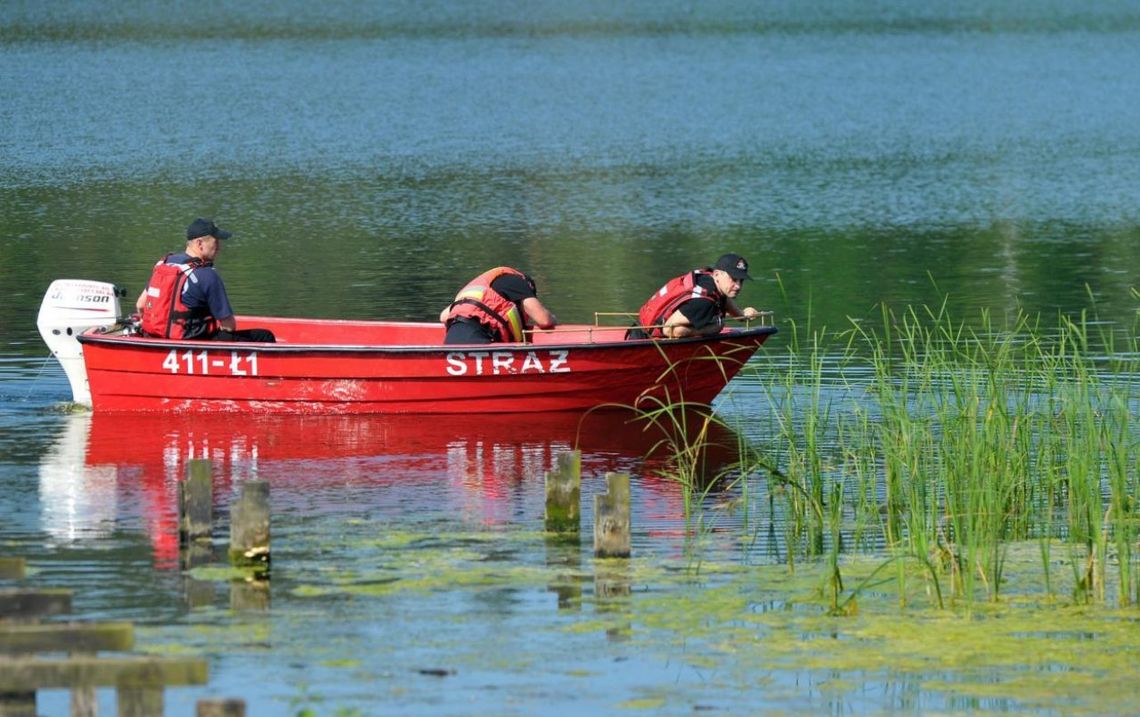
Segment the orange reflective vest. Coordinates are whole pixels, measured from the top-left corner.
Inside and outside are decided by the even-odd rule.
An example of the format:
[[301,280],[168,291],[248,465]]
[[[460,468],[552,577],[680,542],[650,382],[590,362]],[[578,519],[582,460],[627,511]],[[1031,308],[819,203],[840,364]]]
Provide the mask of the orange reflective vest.
[[488,328],[498,342],[524,342],[526,338],[524,331],[525,326],[519,306],[514,302],[507,299],[491,288],[492,281],[504,275],[513,275],[526,279],[523,273],[508,267],[496,267],[474,278],[459,291],[452,303],[445,323],[449,326],[455,320],[462,318],[474,319]]
[[141,311],[141,327],[143,335],[157,338],[194,339],[209,339],[219,328],[217,321],[209,314],[208,309],[191,309],[184,304],[182,295],[187,281],[194,270],[211,264],[195,258],[184,264],[168,262],[170,254],[156,263],[146,290],[146,299]]
[[653,338],[663,338],[662,324],[684,303],[691,300],[706,300],[718,305],[723,301],[723,295],[717,290],[708,291],[697,283],[698,277],[702,275],[711,276],[711,271],[704,269],[697,269],[672,279],[651,296],[641,308],[638,317],[638,324]]

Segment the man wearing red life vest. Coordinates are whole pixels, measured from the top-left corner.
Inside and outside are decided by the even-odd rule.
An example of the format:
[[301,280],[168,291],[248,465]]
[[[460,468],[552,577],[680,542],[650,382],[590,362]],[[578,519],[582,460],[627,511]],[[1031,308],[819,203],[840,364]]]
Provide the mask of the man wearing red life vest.
[[258,328],[239,330],[221,278],[212,265],[221,248],[221,241],[229,238],[231,233],[219,228],[213,221],[199,218],[188,226],[186,236],[187,243],[184,253],[171,253],[156,263],[147,287],[138,298],[136,306],[141,316],[142,333],[147,336],[162,338],[255,342],[276,342],[272,332]]
[[452,303],[442,310],[439,320],[447,327],[444,344],[483,344],[499,342],[523,342],[527,340],[525,330],[531,325],[550,330],[557,324],[557,318],[538,300],[534,280],[529,276],[511,267],[496,267],[473,279],[459,291]]
[[672,279],[651,296],[639,312],[638,327],[627,332],[626,339],[663,338],[678,338],[713,335],[722,331],[724,316],[730,316],[750,319],[758,317],[759,313],[754,307],[740,308],[735,301],[744,281],[752,278],[748,273],[748,261],[736,254],[725,254],[719,258],[714,266],[695,270]]

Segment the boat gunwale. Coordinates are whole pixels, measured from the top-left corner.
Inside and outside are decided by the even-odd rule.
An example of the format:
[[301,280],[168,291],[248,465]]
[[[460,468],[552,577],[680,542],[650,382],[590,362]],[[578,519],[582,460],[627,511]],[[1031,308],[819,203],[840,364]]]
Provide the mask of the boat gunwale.
[[[444,354],[459,351],[481,350],[490,351],[579,350],[586,349],[591,351],[606,349],[677,346],[681,345],[718,343],[758,337],[768,337],[778,332],[776,326],[758,326],[705,336],[698,336],[670,339],[641,339],[599,342],[547,343],[518,343],[414,345],[328,344],[296,343],[224,342],[210,340],[191,340],[102,334],[97,327],[75,336],[81,344],[90,344],[102,347],[126,347],[157,350],[178,347],[212,348],[216,350],[240,350],[270,353],[337,353]],[[413,322],[390,322],[391,325],[414,326],[424,325]],[[332,320],[314,320],[331,323],[375,323]],[[623,327],[589,327],[612,329]]]

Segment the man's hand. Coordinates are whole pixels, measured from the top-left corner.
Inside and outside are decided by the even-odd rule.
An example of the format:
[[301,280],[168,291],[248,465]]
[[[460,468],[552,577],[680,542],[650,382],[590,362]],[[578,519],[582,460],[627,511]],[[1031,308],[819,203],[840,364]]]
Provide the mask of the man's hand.
[[750,306],[743,309],[741,313],[741,317],[747,320],[757,319],[760,315],[760,312],[753,307]]

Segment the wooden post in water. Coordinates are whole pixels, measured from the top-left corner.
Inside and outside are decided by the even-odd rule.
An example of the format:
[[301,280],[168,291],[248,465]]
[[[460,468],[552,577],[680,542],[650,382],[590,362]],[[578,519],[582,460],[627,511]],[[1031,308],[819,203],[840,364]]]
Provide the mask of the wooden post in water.
[[67,614],[71,612],[72,594],[70,590],[62,589],[0,589],[0,619],[21,620],[38,619],[42,617]]
[[[0,628],[10,623],[33,623],[44,615],[58,615],[71,612],[71,592],[60,590],[37,591],[31,590],[0,590]],[[36,717],[36,690],[28,690],[26,684],[10,689],[0,689],[0,717]],[[27,650],[16,642],[16,638],[9,639],[0,637],[0,653],[16,653]]]
[[545,529],[550,532],[567,533],[580,533],[580,495],[581,451],[574,450],[561,453],[557,456],[554,470],[546,473],[545,480]]
[[0,557],[0,579],[7,579],[14,580],[21,579],[25,576],[26,564],[25,559],[21,557]]
[[211,538],[212,518],[212,467],[210,461],[205,459],[195,459],[187,462],[184,480],[178,483],[178,494],[180,537],[180,545],[186,547],[197,541],[209,542]]
[[270,563],[270,531],[269,486],[266,481],[251,481],[243,482],[239,499],[231,507],[231,525],[229,555],[231,563],[236,567],[254,568],[255,572],[268,574]]
[[236,612],[263,612],[269,610],[271,601],[270,586],[270,581],[260,574],[252,579],[230,581],[230,608]]
[[117,691],[118,709],[118,717],[151,717],[164,714],[165,697],[161,686],[157,687],[119,687]]
[[595,495],[594,550],[596,557],[629,557],[631,553],[630,486],[630,477],[628,473],[611,473],[606,473],[607,493]]
[[167,685],[205,684],[207,680],[207,665],[204,659],[170,658],[135,655],[119,657],[72,656],[63,658],[37,656],[6,659],[0,674],[0,693],[17,689],[69,689],[79,684],[101,687],[116,687],[118,695],[118,717],[154,717],[163,715],[164,690]]
[[[97,701],[95,687],[82,680],[77,680],[70,690],[71,717],[97,717]],[[94,655],[94,651],[79,649],[69,651],[69,655],[89,657]]]
[[0,717],[37,717],[35,691],[0,691]]
[[203,699],[196,702],[196,717],[246,717],[246,706],[244,700],[238,699]]

